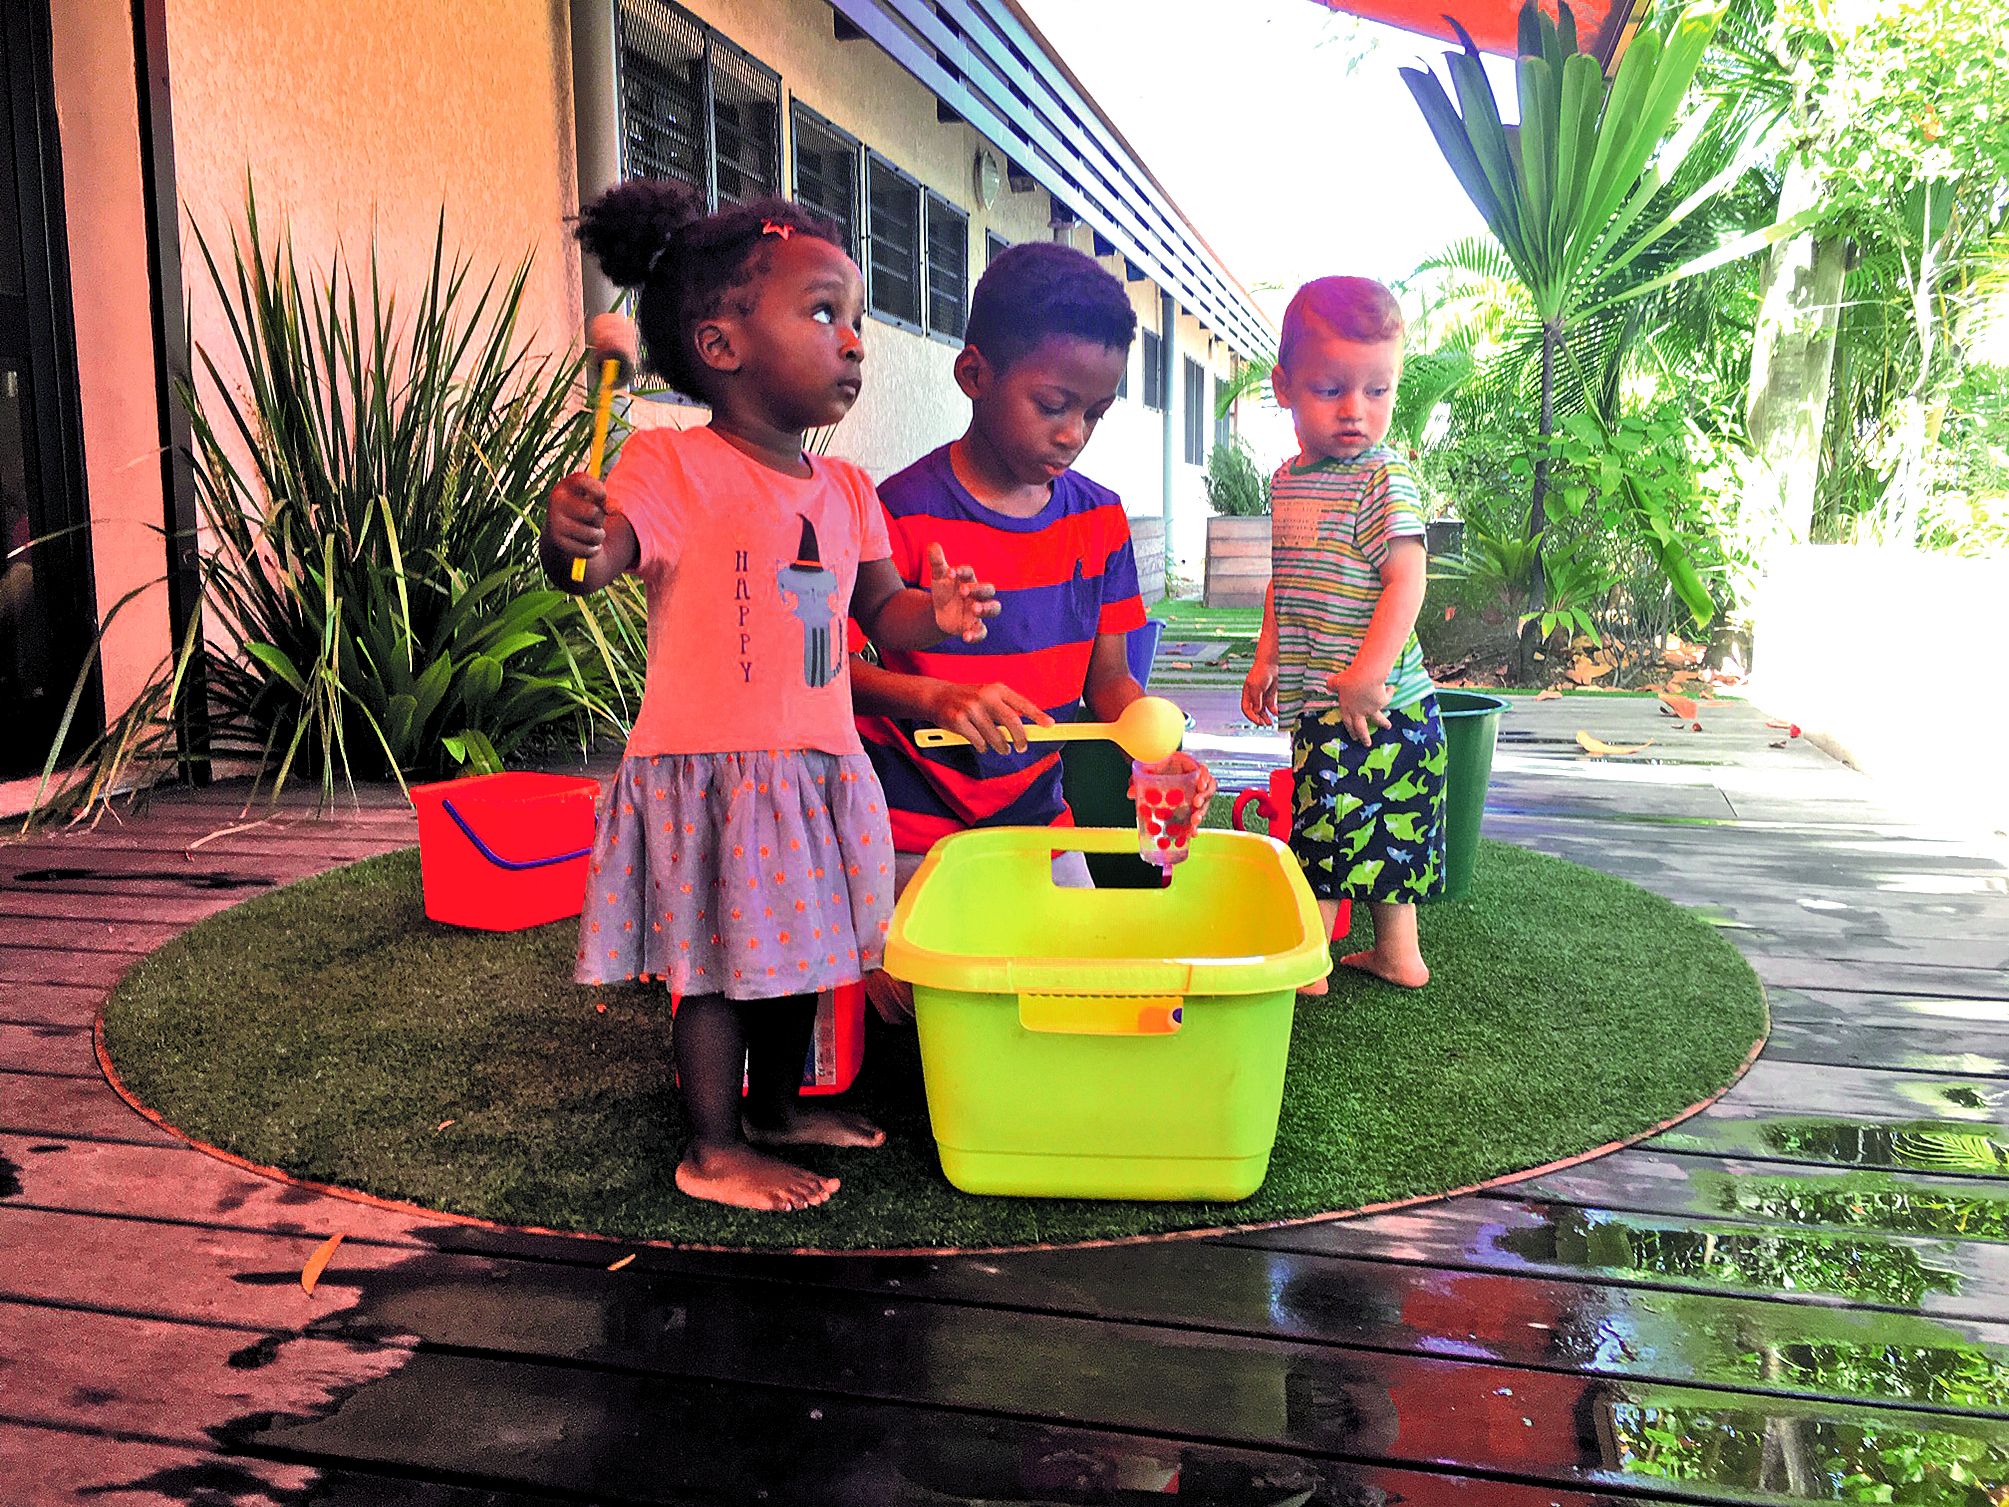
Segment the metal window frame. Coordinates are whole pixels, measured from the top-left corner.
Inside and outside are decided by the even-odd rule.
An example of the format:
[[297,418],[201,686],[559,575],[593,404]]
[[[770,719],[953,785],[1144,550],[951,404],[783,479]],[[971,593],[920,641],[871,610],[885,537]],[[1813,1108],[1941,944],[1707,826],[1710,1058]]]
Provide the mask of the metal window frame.
[[852,243],[846,250],[862,267],[867,235],[867,202],[865,171],[865,147],[860,138],[838,126],[826,116],[803,102],[799,96],[790,95],[790,154],[789,197],[802,204],[798,120],[805,118],[813,129],[830,137],[849,149],[853,157],[855,198],[852,231]]
[[987,228],[985,232],[985,258],[984,263],[986,270],[997,256],[1015,244],[997,231]]
[[[931,339],[960,348],[964,342],[968,319],[968,306],[974,283],[970,275],[969,238],[972,215],[947,196],[923,185],[923,213],[920,236],[924,277],[922,307],[923,322]],[[962,329],[955,331],[940,330],[935,326],[933,305],[935,270],[931,232],[934,214],[938,207],[961,219],[962,278]]]
[[[868,146],[864,150],[863,196],[865,211],[863,246],[866,256],[862,269],[865,275],[867,312],[870,317],[916,334],[927,334],[925,323],[927,310],[924,205],[925,187],[916,176],[901,168],[887,156]],[[875,212],[872,201],[871,174],[875,167],[882,168],[913,191],[915,198],[913,257],[913,284],[916,291],[917,321],[910,321],[897,314],[884,312],[875,305],[877,276],[872,257]]]
[[1182,371],[1184,414],[1183,450],[1185,462],[1190,465],[1204,465],[1206,446],[1206,412],[1207,368],[1190,356],[1184,356]]
[[[707,23],[700,22],[706,29],[707,48],[704,63],[706,125],[709,135],[710,208],[715,210],[719,207],[718,180],[719,155],[716,74],[713,56],[720,47],[732,54],[756,75],[764,77],[773,87],[775,110],[773,174],[768,193],[777,197],[783,193],[785,177],[782,122],[791,98],[783,87],[781,74],[743,47]],[[659,0],[665,4],[674,4],[674,0]]]
[[1157,331],[1147,328],[1140,331],[1140,345],[1143,361],[1143,378],[1140,396],[1143,407],[1149,411],[1163,413],[1168,409],[1167,395],[1163,390],[1163,336]]
[[[782,85],[782,74],[676,0],[647,0],[686,21],[700,37],[698,109],[703,163],[701,190],[708,213],[720,207],[718,161],[718,127],[713,56],[715,49],[723,47],[773,85],[776,112],[772,193],[781,194],[788,165],[784,161],[782,120],[792,99]],[[629,100],[627,71],[630,51],[624,18],[628,0],[609,0],[614,14],[614,49],[615,97],[618,114],[616,133],[622,178],[632,175],[627,132]]]

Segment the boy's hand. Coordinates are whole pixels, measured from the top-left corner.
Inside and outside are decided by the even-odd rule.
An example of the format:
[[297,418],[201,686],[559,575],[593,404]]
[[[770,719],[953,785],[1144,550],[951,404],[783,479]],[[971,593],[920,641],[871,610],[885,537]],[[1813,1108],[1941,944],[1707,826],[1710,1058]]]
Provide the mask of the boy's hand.
[[561,553],[569,557],[589,559],[598,554],[605,540],[606,509],[604,484],[583,472],[574,472],[555,484],[547,503],[546,536]]
[[1254,725],[1271,726],[1275,724],[1277,712],[1278,663],[1274,658],[1267,659],[1259,653],[1245,680],[1242,690],[1241,706],[1245,718]]
[[978,687],[943,681],[932,695],[930,713],[936,724],[968,739],[972,745],[999,753],[1026,751],[1025,724],[1051,725],[1055,719],[1023,695],[1001,682]]
[[1389,699],[1390,689],[1385,682],[1376,683],[1355,677],[1351,669],[1327,675],[1326,686],[1335,696],[1343,730],[1356,743],[1367,747],[1372,741],[1374,730],[1388,728],[1391,724],[1384,711]]
[[968,565],[951,568],[941,544],[935,543],[928,547],[928,586],[932,599],[936,626],[946,636],[958,637],[965,643],[977,643],[987,635],[986,619],[995,616],[1001,609],[992,584],[978,581],[974,569]]

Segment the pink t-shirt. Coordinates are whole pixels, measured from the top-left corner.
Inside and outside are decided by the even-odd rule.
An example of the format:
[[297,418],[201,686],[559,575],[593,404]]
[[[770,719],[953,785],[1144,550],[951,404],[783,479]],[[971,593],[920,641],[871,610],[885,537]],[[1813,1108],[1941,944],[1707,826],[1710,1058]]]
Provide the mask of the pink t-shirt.
[[814,749],[836,754],[862,752],[852,713],[845,624],[859,563],[891,555],[882,511],[867,473],[845,461],[812,456],[813,476],[795,479],[758,463],[707,428],[646,430],[630,435],[607,481],[608,508],[627,517],[639,542],[638,571],[646,588],[648,660],[644,700],[626,749],[629,755]]

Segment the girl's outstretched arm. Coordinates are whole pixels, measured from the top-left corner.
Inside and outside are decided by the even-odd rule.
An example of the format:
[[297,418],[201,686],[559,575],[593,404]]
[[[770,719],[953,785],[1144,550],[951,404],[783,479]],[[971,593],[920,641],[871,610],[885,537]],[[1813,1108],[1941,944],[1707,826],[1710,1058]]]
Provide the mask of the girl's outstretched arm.
[[[638,562],[639,546],[631,525],[623,515],[605,511],[605,484],[582,472],[569,475],[555,485],[548,501],[545,523],[539,542],[540,561],[549,580],[561,590],[578,596],[604,587]],[[572,580],[571,565],[576,558],[586,561],[582,580]]]
[[987,635],[986,621],[1000,611],[992,584],[978,581],[972,567],[950,567],[939,543],[929,546],[929,588],[907,587],[889,558],[860,562],[850,613],[869,638],[882,646],[909,650],[924,649],[952,635],[972,644]]

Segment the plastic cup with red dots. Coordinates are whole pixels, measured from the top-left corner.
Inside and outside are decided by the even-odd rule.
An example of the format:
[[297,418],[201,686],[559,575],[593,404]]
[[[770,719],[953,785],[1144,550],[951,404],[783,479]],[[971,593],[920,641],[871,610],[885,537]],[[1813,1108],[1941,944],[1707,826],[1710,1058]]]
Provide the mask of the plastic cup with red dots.
[[1190,837],[1199,823],[1195,800],[1201,771],[1196,767],[1175,770],[1132,760],[1132,777],[1135,793],[1139,857],[1160,867],[1165,873],[1188,856]]

